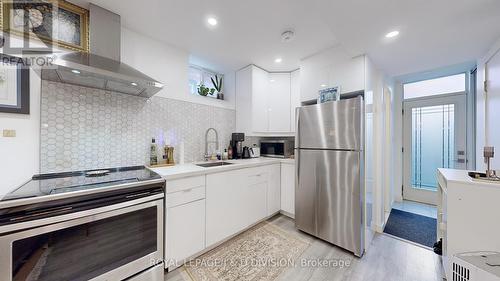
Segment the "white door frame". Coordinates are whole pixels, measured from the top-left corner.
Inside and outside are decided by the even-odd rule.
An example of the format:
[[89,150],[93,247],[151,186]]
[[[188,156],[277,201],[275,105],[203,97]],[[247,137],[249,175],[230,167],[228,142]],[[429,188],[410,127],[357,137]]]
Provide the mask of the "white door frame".
[[[403,153],[403,199],[436,205],[437,201],[437,192],[430,189],[416,189],[411,186],[411,174],[412,136],[411,127],[412,117],[411,108],[443,105],[448,104],[454,104],[454,129],[455,137],[454,168],[459,169],[466,169],[467,161],[467,145],[466,136],[467,132],[466,128],[467,124],[466,111],[466,92],[461,92],[449,94],[405,100],[403,104],[404,111],[403,116],[403,144],[404,148]],[[463,155],[458,155],[458,151],[463,151]]]

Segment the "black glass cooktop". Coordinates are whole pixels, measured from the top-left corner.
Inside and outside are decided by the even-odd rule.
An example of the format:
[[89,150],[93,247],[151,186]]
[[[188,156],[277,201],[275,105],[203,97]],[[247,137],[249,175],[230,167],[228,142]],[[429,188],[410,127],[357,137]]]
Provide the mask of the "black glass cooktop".
[[12,200],[14,199],[38,197],[72,192],[109,187],[128,183],[141,182],[156,179],[161,179],[161,176],[143,166],[135,166],[131,167],[127,167],[93,170],[59,173],[45,174],[35,175],[30,181],[1,198],[0,201]]

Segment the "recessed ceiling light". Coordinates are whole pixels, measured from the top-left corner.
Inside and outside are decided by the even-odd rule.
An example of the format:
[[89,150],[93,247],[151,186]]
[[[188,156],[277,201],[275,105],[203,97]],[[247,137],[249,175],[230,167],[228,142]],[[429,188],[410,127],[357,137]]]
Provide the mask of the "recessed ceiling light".
[[270,82],[275,82],[275,80],[274,79],[270,79]]
[[392,31],[388,33],[384,36],[387,38],[391,38],[395,37],[399,35],[399,31]]
[[207,20],[208,24],[212,26],[216,26],[218,22],[217,23],[217,19],[213,17],[209,17]]
[[322,87],[326,87],[328,85],[324,84],[319,85]]
[[135,82],[131,82],[132,87],[133,86],[137,86],[138,84]]
[[282,62],[282,58],[277,58],[273,61],[275,61],[275,63],[281,63]]
[[78,74],[82,73],[78,70],[74,69],[70,71],[73,73]]

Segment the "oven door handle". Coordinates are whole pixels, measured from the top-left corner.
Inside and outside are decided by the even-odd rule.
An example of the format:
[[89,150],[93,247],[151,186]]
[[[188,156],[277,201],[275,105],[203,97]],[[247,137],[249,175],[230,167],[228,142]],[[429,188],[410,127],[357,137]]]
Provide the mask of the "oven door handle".
[[43,215],[55,215],[69,211],[73,209],[73,207],[69,206],[67,207],[65,207],[53,210],[38,212],[22,216],[12,218],[9,220],[14,222],[20,220],[28,219],[33,217],[37,217]]
[[[123,208],[130,207],[137,205],[146,204],[144,203],[159,201],[163,202],[164,194],[157,194],[146,197],[138,198],[123,202],[111,205],[104,206],[93,209],[89,209],[76,212],[70,213],[38,219],[25,221],[21,221],[6,225],[0,226],[0,241],[2,237],[2,234],[17,231],[19,231],[36,227],[39,227],[56,223],[69,220],[79,220],[84,218],[82,217],[94,217],[99,214],[113,211],[117,211]],[[62,209],[57,209],[60,211]]]

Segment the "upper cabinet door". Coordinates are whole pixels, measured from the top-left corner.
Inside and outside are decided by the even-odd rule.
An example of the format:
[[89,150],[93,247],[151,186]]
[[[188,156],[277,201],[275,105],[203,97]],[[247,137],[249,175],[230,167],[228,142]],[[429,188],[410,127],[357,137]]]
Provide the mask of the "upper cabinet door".
[[[270,73],[253,65],[247,67],[236,72],[236,129],[244,133],[249,136],[260,136],[294,132],[295,128],[295,108],[300,106],[300,92],[298,80],[298,71],[291,73]],[[293,74],[295,82],[290,81]],[[292,96],[292,87],[295,87],[294,91]]]
[[300,70],[297,70],[291,73],[291,90],[290,88],[291,94],[290,93],[291,99],[291,103],[290,116],[291,114],[290,123],[290,132],[295,132],[296,128],[295,129],[296,123],[296,109],[301,106],[300,97]]
[[365,55],[353,57],[340,47],[334,47],[302,60],[301,63],[300,73],[301,101],[309,101],[317,99],[319,94],[319,90],[330,87],[339,86],[341,93],[348,93],[365,90]]
[[290,118],[291,100],[290,94],[291,84],[291,78],[290,73],[269,73],[269,90],[267,94],[267,98],[269,122],[269,132],[290,132],[291,130]]
[[252,66],[249,66],[236,72],[235,86],[236,90],[236,97],[235,101],[236,111],[236,131],[244,133],[250,135],[252,131],[252,90],[253,79],[252,78]]
[[269,116],[268,98],[269,88],[268,73],[258,67],[252,66],[252,116],[248,116],[252,121],[252,132],[269,132]]

